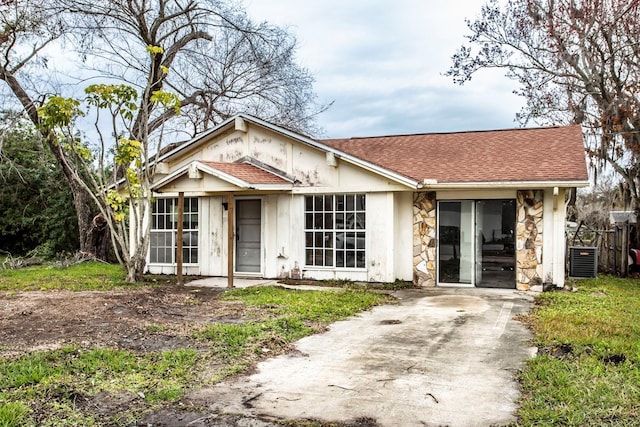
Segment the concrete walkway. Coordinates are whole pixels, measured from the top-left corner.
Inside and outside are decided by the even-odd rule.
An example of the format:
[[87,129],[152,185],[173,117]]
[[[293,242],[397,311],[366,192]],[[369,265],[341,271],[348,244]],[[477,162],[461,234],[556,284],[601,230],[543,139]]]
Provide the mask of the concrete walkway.
[[527,329],[513,318],[516,314],[528,312],[534,296],[509,290],[457,289],[436,289],[395,291],[399,304],[381,306],[348,320],[332,324],[328,333],[307,337],[295,343],[297,352],[267,360],[259,364],[253,375],[239,377],[193,393],[186,399],[219,414],[241,414],[248,417],[277,420],[297,420],[310,419],[373,426],[490,426],[515,420],[516,401],[519,394],[514,374],[533,353],[528,343],[530,335]]

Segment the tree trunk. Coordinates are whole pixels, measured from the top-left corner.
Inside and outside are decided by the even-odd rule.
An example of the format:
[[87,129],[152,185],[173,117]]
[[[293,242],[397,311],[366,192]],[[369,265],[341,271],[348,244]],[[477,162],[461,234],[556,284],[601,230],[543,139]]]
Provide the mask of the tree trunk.
[[[91,241],[100,240],[92,236],[92,221],[95,215],[95,206],[91,195],[77,180],[75,174],[56,138],[47,130],[41,130],[44,142],[51,150],[69,185],[72,194],[77,215],[80,247],[80,251],[84,256],[97,258],[106,261],[108,257],[108,251],[96,252],[96,248],[92,246]],[[0,70],[0,79],[5,81],[13,93],[23,106],[28,117],[36,127],[40,127],[40,120],[35,103],[12,73],[2,66]],[[103,236],[101,240],[108,240],[108,236]]]
[[96,209],[92,196],[75,178],[74,173],[57,142],[48,137],[44,139],[53,153],[69,185],[73,198],[78,224],[80,251],[83,257],[90,258],[94,257],[99,260],[108,261],[109,255],[109,245],[102,244],[102,242],[108,242],[108,227],[94,227],[94,221]]

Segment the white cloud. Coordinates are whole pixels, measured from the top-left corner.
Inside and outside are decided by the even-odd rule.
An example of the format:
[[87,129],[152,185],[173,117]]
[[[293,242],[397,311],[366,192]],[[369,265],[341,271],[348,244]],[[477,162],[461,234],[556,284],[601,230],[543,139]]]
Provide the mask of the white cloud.
[[476,0],[449,2],[429,0],[341,0],[302,2],[295,0],[252,0],[245,3],[252,18],[288,27],[301,43],[298,55],[300,63],[311,71],[316,79],[315,89],[321,102],[334,101],[334,105],[318,118],[328,137],[361,136],[400,133],[431,132],[515,127],[513,120],[523,101],[511,93],[517,86],[499,72],[482,72],[464,86],[458,86],[442,74],[449,68],[451,56],[462,43],[467,32],[465,18],[473,19],[478,14],[481,3]]

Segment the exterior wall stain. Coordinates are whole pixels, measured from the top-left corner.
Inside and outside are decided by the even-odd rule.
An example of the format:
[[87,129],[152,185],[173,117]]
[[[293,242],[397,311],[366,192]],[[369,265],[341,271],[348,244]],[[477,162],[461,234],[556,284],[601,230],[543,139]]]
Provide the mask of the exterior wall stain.
[[516,208],[517,206],[516,231],[516,254],[517,264],[516,271],[517,289],[522,290],[528,290],[533,286],[542,285],[543,266],[542,262],[543,240],[543,200],[544,192],[541,190],[521,190],[517,192]]
[[230,146],[243,143],[243,138],[238,136],[227,139],[226,142],[225,140],[227,146]]
[[432,287],[436,286],[436,209],[436,192],[418,192],[414,193],[413,212],[413,279],[414,285],[424,287]]

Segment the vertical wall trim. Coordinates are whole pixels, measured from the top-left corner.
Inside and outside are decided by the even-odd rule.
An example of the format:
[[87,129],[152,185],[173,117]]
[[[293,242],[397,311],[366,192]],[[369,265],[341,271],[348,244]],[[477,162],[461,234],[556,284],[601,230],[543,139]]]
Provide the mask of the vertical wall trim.
[[520,290],[528,290],[533,286],[543,285],[543,206],[544,190],[519,190],[517,193],[516,206],[517,204],[516,247],[517,268],[516,275],[516,287]]
[[436,192],[414,192],[413,213],[413,281],[416,286],[432,287],[436,286],[436,264],[437,242],[436,238],[437,234],[436,225]]

